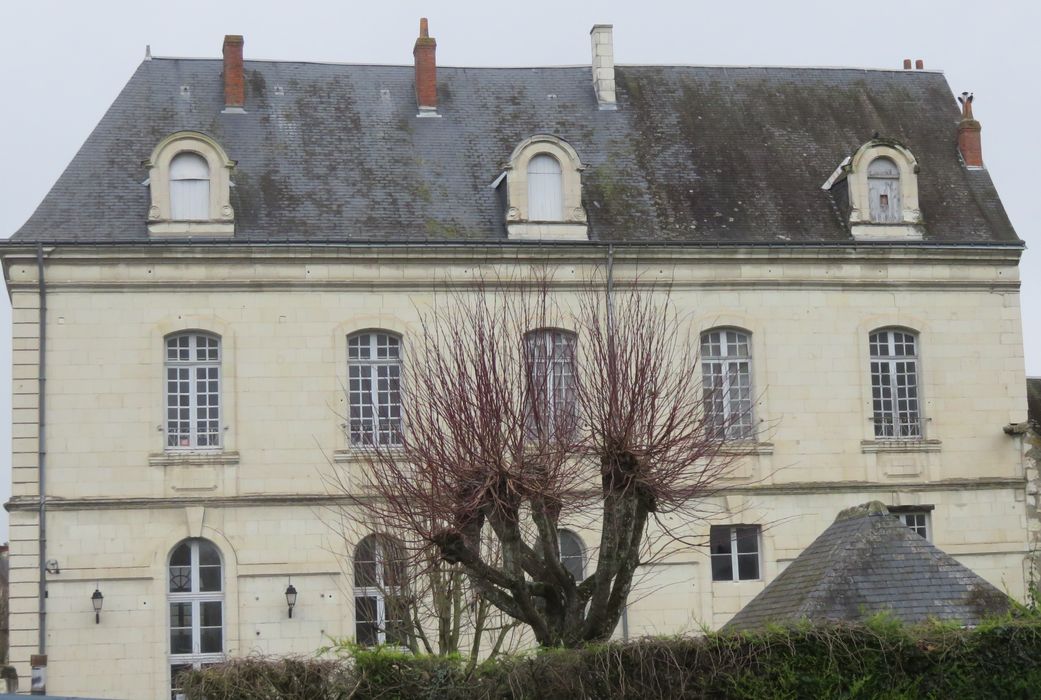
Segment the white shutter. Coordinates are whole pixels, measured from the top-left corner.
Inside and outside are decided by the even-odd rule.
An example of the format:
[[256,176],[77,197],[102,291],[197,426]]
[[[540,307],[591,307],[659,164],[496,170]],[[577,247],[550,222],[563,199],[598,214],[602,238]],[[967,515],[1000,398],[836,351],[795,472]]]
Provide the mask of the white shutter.
[[200,155],[193,153],[181,153],[172,159],[170,167],[171,220],[210,220],[209,169],[205,159]]
[[560,164],[554,157],[544,154],[533,156],[528,165],[528,220],[533,221],[563,221],[562,182],[562,173]]
[[868,189],[870,220],[874,223],[902,223],[902,211],[901,204],[899,171],[895,163],[887,158],[877,158],[868,166]]

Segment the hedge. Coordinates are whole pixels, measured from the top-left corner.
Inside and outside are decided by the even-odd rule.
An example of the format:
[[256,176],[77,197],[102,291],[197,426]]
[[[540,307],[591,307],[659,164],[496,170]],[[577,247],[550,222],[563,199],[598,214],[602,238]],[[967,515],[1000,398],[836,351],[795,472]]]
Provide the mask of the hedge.
[[485,661],[468,674],[463,659],[410,655],[387,649],[354,649],[348,656],[335,659],[245,658],[190,673],[182,679],[189,700],[299,700],[382,699],[477,700],[481,699],[680,698],[1018,698],[1041,697],[1041,622],[1004,620],[968,630],[935,624],[908,628],[884,618],[860,625],[805,626],[739,635],[712,633],[702,637],[649,638],[627,643],[612,643],[576,649],[542,650]]

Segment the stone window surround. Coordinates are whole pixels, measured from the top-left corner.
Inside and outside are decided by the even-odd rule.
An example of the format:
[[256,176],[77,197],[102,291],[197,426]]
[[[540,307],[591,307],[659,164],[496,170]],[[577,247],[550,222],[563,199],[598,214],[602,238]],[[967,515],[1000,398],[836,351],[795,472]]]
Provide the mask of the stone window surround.
[[[521,142],[512,153],[505,168],[507,203],[506,220],[509,240],[588,240],[587,216],[581,201],[581,171],[585,169],[575,149],[562,139],[551,135],[535,135]],[[528,211],[528,164],[533,157],[543,154],[553,156],[561,166],[563,217],[562,221],[544,222],[530,221]]]
[[[148,231],[151,236],[159,237],[196,236],[230,236],[234,234],[234,212],[230,202],[230,174],[235,164],[216,141],[203,133],[192,131],[180,131],[168,136],[158,143],[150,157],[144,164],[149,170],[150,206],[148,213]],[[170,165],[174,157],[185,152],[198,154],[205,159],[209,168],[210,219],[195,221],[180,221],[171,219],[170,184]]]
[[[919,166],[913,154],[906,148],[893,140],[874,139],[861,146],[842,169],[846,174],[851,210],[849,220],[852,236],[858,240],[922,240],[921,226],[923,222],[919,206],[918,172]],[[869,203],[868,166],[878,158],[890,159],[899,169],[902,223],[894,224],[880,224],[871,222]]]

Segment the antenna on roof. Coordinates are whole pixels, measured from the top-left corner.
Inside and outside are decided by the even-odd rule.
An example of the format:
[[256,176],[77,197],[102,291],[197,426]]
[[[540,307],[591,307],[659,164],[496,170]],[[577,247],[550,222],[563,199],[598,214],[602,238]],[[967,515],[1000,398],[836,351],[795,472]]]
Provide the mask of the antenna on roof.
[[146,44],[145,52],[145,56],[144,60],[151,60],[152,58],[150,45]]

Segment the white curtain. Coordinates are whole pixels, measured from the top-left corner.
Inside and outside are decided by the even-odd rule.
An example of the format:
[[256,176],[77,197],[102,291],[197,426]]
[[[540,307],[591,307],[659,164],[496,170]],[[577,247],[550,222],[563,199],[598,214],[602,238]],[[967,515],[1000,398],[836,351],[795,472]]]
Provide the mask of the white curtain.
[[172,220],[210,220],[209,182],[209,170],[206,160],[200,155],[193,153],[181,153],[173,158],[170,167],[170,182],[171,216]]
[[533,157],[528,163],[528,220],[533,221],[563,221],[562,182],[561,164],[552,155],[540,154]]

